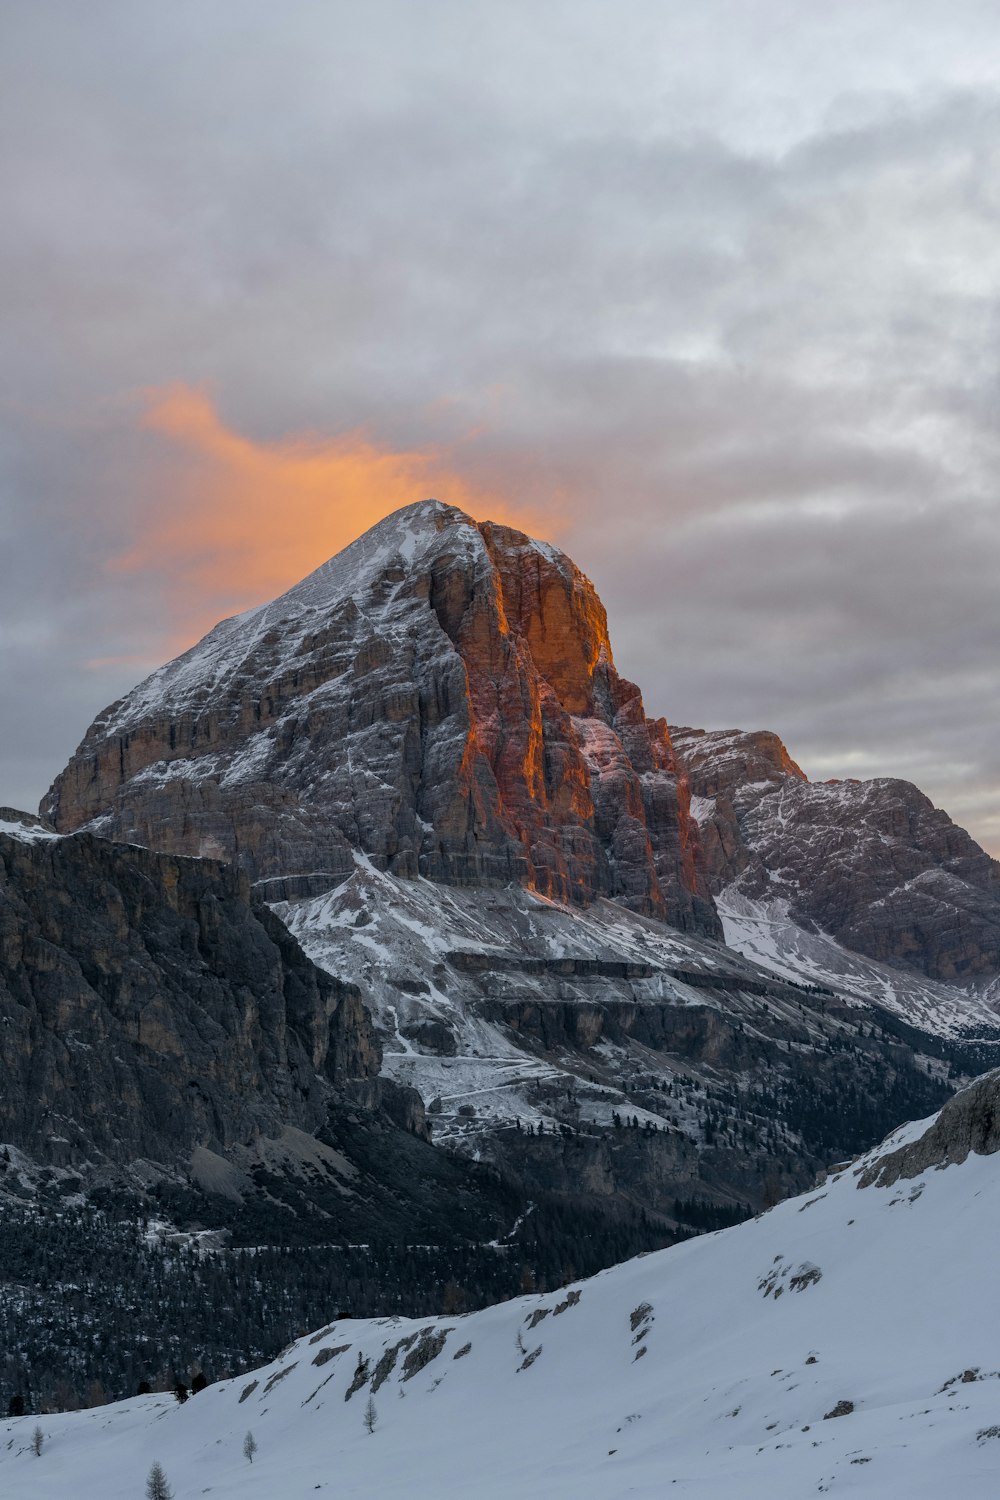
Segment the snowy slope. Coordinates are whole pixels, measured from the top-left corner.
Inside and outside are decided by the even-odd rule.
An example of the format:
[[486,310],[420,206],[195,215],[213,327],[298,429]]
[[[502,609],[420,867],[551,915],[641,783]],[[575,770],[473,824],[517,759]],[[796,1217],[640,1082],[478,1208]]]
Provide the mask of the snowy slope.
[[[764,967],[711,940],[688,935],[608,901],[573,909],[513,885],[505,890],[445,887],[423,879],[399,880],[356,854],[354,874],[335,889],[312,899],[275,906],[314,963],[361,986],[383,1038],[383,1072],[432,1103],[435,1142],[490,1155],[490,1137],[516,1124],[607,1130],[616,1111],[661,1128],[666,1120],[699,1146],[704,1132],[677,1079],[696,1076],[726,1114],[733,1106],[728,1090],[746,1096],[775,1069],[781,1078],[788,1056],[774,1039],[822,1053],[830,1041],[854,1038],[862,1001],[852,996],[809,1010],[804,992],[789,986],[764,953]],[[723,1041],[733,1028],[759,1047],[752,1060]],[[791,976],[798,984],[823,982],[813,971]],[[649,1092],[651,1079],[672,1092]]]
[[[578,1089],[584,1120],[604,1126],[622,1104],[624,1079],[640,1070],[647,1074],[665,1062],[623,1040],[601,1042],[599,1058],[549,1050],[541,1057],[500,1019],[513,996],[521,1003],[593,1006],[614,1001],[643,1005],[740,1004],[727,990],[724,1000],[711,989],[712,978],[762,980],[758,970],[709,940],[696,938],[606,900],[585,909],[571,908],[523,889],[448,888],[424,879],[402,880],[374,868],[370,861],[356,854],[354,875],[335,889],[313,899],[274,906],[315,964],[360,985],[384,1037],[383,1072],[442,1104],[434,1139],[460,1145],[465,1136],[514,1121],[555,1123],[568,1080]],[[571,975],[528,967],[579,960],[631,970],[629,977]],[[792,1004],[779,983],[772,1001],[779,1012]],[[458,1117],[457,1109],[472,1103],[475,1119]],[[467,968],[474,956],[482,958],[486,974]],[[487,973],[494,958],[511,972]],[[628,1111],[646,1116],[637,1102]],[[682,976],[699,980],[697,989]]]
[[[0,1492],[20,1500],[134,1500],[154,1459],[161,1461],[177,1500],[209,1493],[217,1500],[302,1500],[315,1494],[404,1500],[618,1500],[657,1500],[673,1494],[707,1500],[797,1500],[819,1493],[890,1500],[993,1500],[1000,1489],[1000,1362],[995,1320],[994,1248],[1000,1227],[1000,1155],[974,1155],[945,1167],[932,1151],[919,1175],[862,1187],[864,1167],[923,1135],[925,1123],[898,1131],[882,1148],[810,1194],[788,1201],[748,1224],[625,1264],[584,1283],[457,1318],[339,1322],[294,1344],[272,1367],[209,1388],[181,1408],[165,1396],[143,1397],[98,1410],[0,1423]],[[990,1150],[1000,1138],[988,1122],[1000,1102],[1000,1073],[979,1083],[976,1100]],[[252,1466],[241,1455],[248,1430],[259,1444]],[[46,1438],[40,1458],[29,1447],[37,1420]],[[375,1427],[366,1431],[365,1408],[374,1385]]]
[[0,834],[15,838],[28,843],[43,842],[57,839],[59,835],[47,827],[33,815],[5,807],[0,809]]
[[857,1000],[880,1006],[930,1035],[971,1038],[981,1035],[995,1036],[1000,1025],[1000,981],[981,980],[965,984],[943,983],[914,970],[884,963],[848,948],[818,927],[811,930],[792,917],[787,897],[755,900],[744,895],[734,883],[715,898],[728,946],[746,957],[795,982],[824,985]]
[[[262,642],[278,636],[281,656],[288,661],[300,655],[322,627],[331,608],[350,599],[364,600],[388,564],[394,561],[417,567],[438,542],[433,520],[448,508],[430,499],[388,516],[281,596],[220,622],[196,645],[158,669],[107,711],[107,732],[120,732],[138,725],[150,711],[179,713],[199,707],[254,658]],[[465,548],[471,558],[485,566],[485,551],[480,535],[471,525],[448,534],[453,546]],[[385,636],[407,629],[406,613],[393,598],[379,611],[378,626]]]

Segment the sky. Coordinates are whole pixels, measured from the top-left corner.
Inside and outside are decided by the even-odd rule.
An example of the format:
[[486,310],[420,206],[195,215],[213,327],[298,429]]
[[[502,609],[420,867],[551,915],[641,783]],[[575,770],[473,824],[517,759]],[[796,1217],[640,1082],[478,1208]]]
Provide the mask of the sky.
[[99,710],[225,615],[279,593],[386,513],[428,494],[557,542],[591,575],[607,607],[618,667],[642,686],[648,711],[676,724],[775,729],[811,777],[904,775],[1000,855],[1000,423],[1000,16],[993,1],[614,0],[347,0],[0,1],[0,803],[33,807]]

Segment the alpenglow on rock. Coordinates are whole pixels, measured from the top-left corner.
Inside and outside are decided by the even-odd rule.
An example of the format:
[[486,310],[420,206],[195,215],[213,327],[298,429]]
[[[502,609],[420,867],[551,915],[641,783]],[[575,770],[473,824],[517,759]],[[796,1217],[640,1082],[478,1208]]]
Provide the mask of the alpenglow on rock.
[[347,876],[357,850],[391,873],[457,884],[519,882],[555,899],[584,903],[604,894],[683,929],[716,935],[722,932],[705,879],[685,779],[678,774],[666,722],[646,718],[640,691],[615,671],[604,609],[591,583],[563,552],[504,526],[476,522],[456,508],[430,500],[396,511],[278,600],[224,622],[98,717],[44,801],[44,813],[61,832],[88,828],[105,836],[181,854],[207,855],[234,861],[273,897],[321,891]]

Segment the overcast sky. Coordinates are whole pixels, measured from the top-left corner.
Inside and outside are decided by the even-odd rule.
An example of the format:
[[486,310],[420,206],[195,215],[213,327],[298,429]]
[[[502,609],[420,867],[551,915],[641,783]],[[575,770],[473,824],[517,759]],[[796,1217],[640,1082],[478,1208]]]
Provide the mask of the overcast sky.
[[809,775],[906,775],[1000,854],[1000,381],[1000,14],[994,0],[731,0],[262,0],[0,0],[0,801],[33,807],[98,710],[223,615],[279,592],[384,513],[428,493],[520,524],[566,547],[606,601],[619,668],[642,685],[648,711],[680,724],[776,729]]

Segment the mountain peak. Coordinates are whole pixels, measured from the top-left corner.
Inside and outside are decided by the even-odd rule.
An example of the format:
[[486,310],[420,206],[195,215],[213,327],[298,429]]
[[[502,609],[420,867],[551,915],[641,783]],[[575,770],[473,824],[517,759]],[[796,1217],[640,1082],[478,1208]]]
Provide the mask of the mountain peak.
[[603,894],[698,931],[720,931],[699,865],[698,841],[664,721],[647,721],[639,689],[616,674],[604,608],[593,585],[563,552],[503,524],[477,521],[454,506],[427,499],[393,512],[279,598],[226,621],[99,716],[43,803],[60,832],[86,826],[109,836],[176,852],[233,859],[270,890],[329,888],[350,873],[355,850],[394,873],[453,882],[520,883],[552,899],[585,903]]

